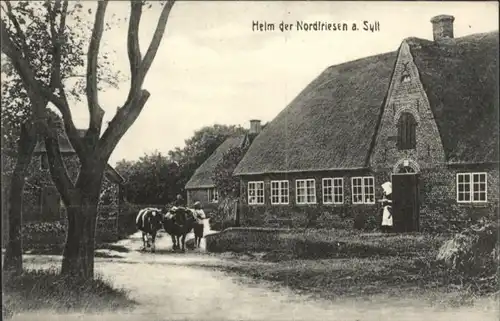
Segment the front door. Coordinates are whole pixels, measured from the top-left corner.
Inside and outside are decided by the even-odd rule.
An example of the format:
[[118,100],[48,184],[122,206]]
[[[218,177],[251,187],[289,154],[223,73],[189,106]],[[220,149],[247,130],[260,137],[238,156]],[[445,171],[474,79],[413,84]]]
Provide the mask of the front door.
[[408,232],[419,231],[419,201],[418,174],[412,173],[407,173],[403,174],[392,174],[392,182],[393,220],[394,230],[398,232]]

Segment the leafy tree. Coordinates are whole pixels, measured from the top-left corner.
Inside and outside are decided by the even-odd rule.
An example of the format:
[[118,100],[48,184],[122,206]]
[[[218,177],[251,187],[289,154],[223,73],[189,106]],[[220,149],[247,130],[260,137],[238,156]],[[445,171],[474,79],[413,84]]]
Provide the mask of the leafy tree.
[[185,141],[185,148],[177,148],[169,153],[170,158],[178,162],[180,166],[179,181],[178,185],[182,187],[182,193],[184,193],[184,187],[199,166],[231,135],[244,134],[246,130],[240,126],[216,124],[212,126],[206,126],[196,131],[193,136]]
[[[63,59],[68,53],[62,50],[67,31],[68,1],[58,1],[52,6],[49,1],[43,3],[46,14],[41,18],[33,11],[33,20],[42,19],[41,26],[45,20],[45,30],[49,30],[51,35],[47,51],[51,53],[50,57],[42,57],[50,61],[50,81],[44,83],[37,75],[35,52],[30,45],[39,39],[34,38],[26,32],[31,23],[22,16],[9,17],[14,27],[10,29],[7,20],[1,20],[1,50],[10,60],[15,70],[21,79],[30,102],[33,128],[44,138],[47,151],[51,176],[59,192],[67,210],[68,228],[66,243],[63,253],[61,273],[79,279],[91,279],[94,275],[94,247],[97,216],[97,208],[104,171],[111,154],[120,140],[139,115],[151,94],[141,87],[155,57],[163,36],[174,1],[161,2],[163,6],[158,23],[150,44],[143,57],[139,45],[139,28],[143,7],[147,4],[143,1],[130,1],[131,7],[128,26],[127,45],[131,78],[129,92],[124,103],[117,111],[115,115],[101,135],[104,110],[100,107],[98,99],[99,51],[105,24],[105,16],[108,0],[98,2],[87,52],[85,83],[85,89],[89,114],[89,125],[84,137],[80,136],[74,124],[67,92],[69,87],[63,82],[62,71],[65,65],[61,63]],[[51,130],[51,122],[44,116],[47,102],[51,103],[58,109],[62,116],[66,133],[80,161],[79,174],[74,184],[70,179],[60,153],[57,134]],[[81,17],[83,13],[78,11],[75,17]],[[83,35],[75,34],[77,39]],[[84,34],[86,29],[81,29]]]
[[235,147],[231,148],[224,153],[219,163],[217,164],[212,177],[220,196],[217,211],[211,214],[210,219],[212,228],[221,230],[230,226],[238,226],[239,222],[238,209],[238,200],[240,189],[240,183],[239,179],[233,176],[234,170],[245,154],[249,145],[247,145],[240,147]]
[[215,150],[228,136],[235,134],[241,134],[245,132],[241,127],[224,125],[205,126],[196,131],[192,137],[186,140],[186,146],[182,149],[178,147],[164,155],[156,151],[150,154],[145,155],[136,161],[129,161],[123,160],[117,163],[116,169],[126,178],[126,196],[129,201],[140,204],[167,204],[175,200],[176,195],[184,193],[184,186],[194,172]]
[[233,176],[233,172],[238,164],[242,159],[248,149],[248,145],[241,147],[234,147],[225,152],[220,162],[216,166],[213,176],[213,180],[219,193],[223,197],[235,197],[239,196],[240,187],[240,183],[239,179]]
[[[83,66],[84,40],[79,33],[85,25],[80,23],[78,27],[66,25],[63,16],[76,17],[82,9],[80,3],[57,2],[53,5],[49,3],[23,1],[13,2],[6,1],[1,4],[2,16],[2,37],[9,36],[10,47],[22,55],[23,60],[32,71],[32,77],[52,92],[56,92],[55,72],[52,68],[58,56],[59,77],[66,82],[73,80],[71,89],[68,93],[69,99],[80,100],[84,90],[84,83],[78,74]],[[1,90],[2,158],[3,162],[2,175],[9,183],[9,236],[5,259],[5,267],[18,272],[22,271],[22,239],[21,230],[22,216],[21,207],[27,167],[31,160],[33,151],[38,138],[35,126],[35,119],[27,90],[23,85],[21,74],[17,72],[18,61],[7,59],[2,44],[2,80]],[[111,85],[115,86],[118,78],[111,74],[106,66],[109,62],[105,59],[98,79],[105,80]],[[45,117],[45,112],[49,112],[46,116],[56,118],[56,114],[47,109],[48,99],[41,99],[38,117]],[[54,42],[61,42],[57,53],[50,45]],[[47,21],[52,21],[49,31]],[[56,27],[55,23],[57,20],[61,21]]]
[[179,166],[168,157],[156,152],[143,156],[137,161],[127,161],[123,160],[117,163],[116,169],[122,174],[126,180],[125,188],[127,200],[137,204],[166,204],[174,201],[181,188],[179,185]]

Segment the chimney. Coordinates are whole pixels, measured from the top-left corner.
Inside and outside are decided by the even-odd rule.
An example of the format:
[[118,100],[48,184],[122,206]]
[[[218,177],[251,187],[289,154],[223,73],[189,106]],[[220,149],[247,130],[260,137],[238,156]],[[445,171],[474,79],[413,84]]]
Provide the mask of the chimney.
[[250,120],[250,127],[249,134],[252,135],[256,135],[260,133],[261,129],[261,121],[259,120]]
[[434,41],[439,41],[445,39],[454,39],[453,28],[453,23],[455,19],[454,16],[448,15],[439,15],[432,18],[431,21],[433,28],[433,35]]

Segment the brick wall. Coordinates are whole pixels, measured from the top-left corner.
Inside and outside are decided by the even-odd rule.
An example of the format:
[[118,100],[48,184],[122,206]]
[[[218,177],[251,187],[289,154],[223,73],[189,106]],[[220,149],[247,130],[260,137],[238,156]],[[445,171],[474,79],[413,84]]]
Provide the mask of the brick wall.
[[[355,226],[359,228],[376,228],[381,218],[381,209],[377,202],[373,204],[352,204],[351,178],[359,176],[374,176],[375,192],[376,199],[381,197],[380,185],[384,182],[368,171],[354,171],[352,172],[318,172],[269,175],[246,177],[241,180],[240,201],[240,226],[249,226],[288,227],[304,227],[311,219],[314,226],[329,228],[351,228]],[[343,177],[344,199],[344,204],[323,204],[322,178],[336,178]],[[296,203],[296,179],[315,179],[316,199],[317,203],[304,205]],[[271,205],[271,180],[289,180],[289,205]],[[248,181],[264,181],[264,205],[248,205]]]
[[[475,223],[481,217],[494,215],[498,213],[499,193],[498,185],[499,183],[499,172],[497,168],[484,165],[480,166],[461,168],[453,168],[445,167],[424,170],[422,171],[420,181],[420,222],[422,230],[427,231],[453,231]],[[456,202],[456,173],[470,173],[472,172],[487,172],[487,194],[488,202],[484,203],[473,203],[465,204]]]

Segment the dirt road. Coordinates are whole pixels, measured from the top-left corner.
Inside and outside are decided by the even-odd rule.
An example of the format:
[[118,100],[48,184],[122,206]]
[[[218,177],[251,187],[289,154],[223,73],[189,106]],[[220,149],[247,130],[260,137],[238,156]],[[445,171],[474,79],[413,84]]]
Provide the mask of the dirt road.
[[[114,253],[124,257],[118,258],[96,258],[96,269],[116,285],[129,289],[131,297],[140,303],[139,307],[130,312],[115,312],[111,313],[58,315],[50,311],[45,311],[15,316],[13,320],[71,320],[90,321],[96,320],[115,321],[138,320],[136,321],[176,320],[308,320],[356,321],[395,320],[422,320],[455,321],[458,317],[463,320],[498,320],[497,313],[492,302],[480,306],[446,309],[431,307],[426,303],[411,299],[389,300],[380,296],[368,301],[345,299],[333,301],[316,300],[307,296],[296,294],[283,288],[277,290],[266,283],[241,282],[240,278],[234,277],[210,268],[211,265],[220,264],[220,259],[193,251],[183,254],[176,254],[165,251],[170,245],[169,238],[164,237],[159,240],[156,254],[138,252],[140,245],[140,237],[137,233],[132,238],[118,243],[132,249],[127,253]],[[36,267],[59,264],[59,257],[27,257],[27,267]]]

